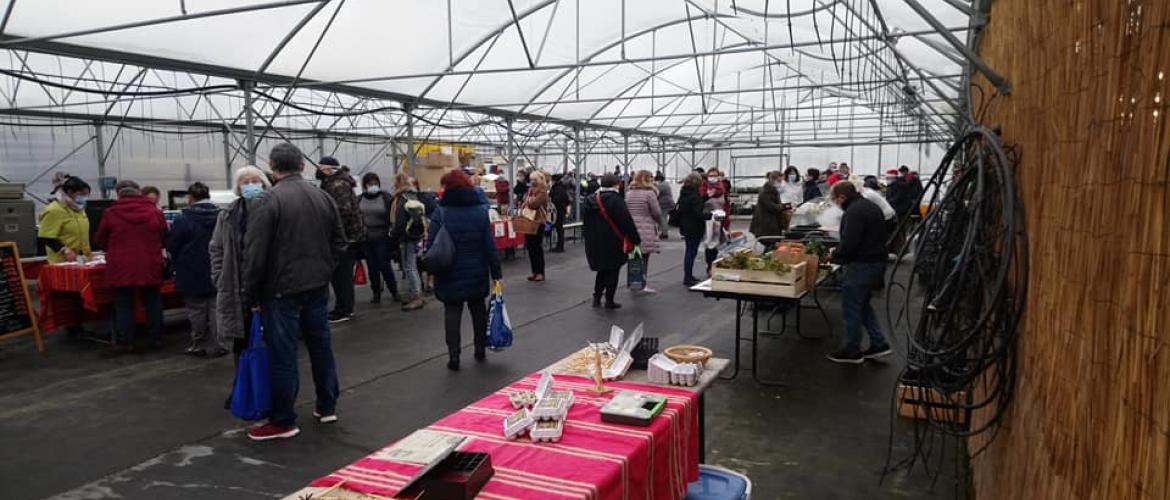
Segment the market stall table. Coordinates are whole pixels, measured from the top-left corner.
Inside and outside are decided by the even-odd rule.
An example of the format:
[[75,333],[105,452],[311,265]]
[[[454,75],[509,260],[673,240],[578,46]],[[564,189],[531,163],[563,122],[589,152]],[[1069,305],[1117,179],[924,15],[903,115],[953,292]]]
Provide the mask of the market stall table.
[[[50,332],[57,328],[82,325],[85,321],[108,320],[112,310],[115,290],[105,285],[105,265],[100,263],[86,264],[56,264],[42,266],[38,277],[37,292],[41,308],[39,316],[43,331]],[[169,280],[161,284],[160,291],[163,308],[168,309],[182,307],[182,301],[175,291],[173,282]],[[135,300],[135,317],[137,323],[145,323],[145,312],[139,299]]]
[[[830,279],[839,272],[840,266],[833,264],[827,269],[822,269],[818,275],[817,284],[810,290],[806,289],[792,296],[770,295],[714,290],[709,279],[693,286],[689,289],[694,292],[702,293],[704,297],[717,299],[731,299],[736,301],[735,320],[735,347],[733,371],[725,380],[735,379],[739,375],[740,343],[749,342],[752,348],[752,357],[751,370],[753,379],[758,383],[769,386],[783,386],[781,382],[761,379],[758,372],[758,340],[760,335],[771,336],[780,336],[787,332],[787,312],[790,308],[796,310],[795,327],[797,334],[804,338],[809,338],[801,332],[800,310],[806,308],[819,310],[824,319],[827,327],[832,329],[828,317],[819,300],[817,293],[823,283]],[[782,326],[780,331],[761,331],[759,327],[759,310],[761,305],[769,305],[777,308],[782,317]],[[747,306],[751,307],[752,321],[752,336],[746,338],[741,336],[741,319]],[[815,306],[802,306],[803,298],[811,295]],[[770,325],[771,316],[767,321]]]
[[525,240],[524,235],[516,232],[510,219],[502,219],[500,220],[492,221],[493,233],[497,250],[515,249],[523,246]]
[[[676,500],[685,497],[687,484],[697,479],[703,439],[702,396],[729,362],[725,359],[711,359],[698,385],[691,387],[665,386],[647,383],[645,371],[631,371],[623,381],[605,383],[613,392],[599,396],[591,391],[593,379],[572,375],[556,374],[555,390],[572,390],[575,400],[566,420],[564,434],[558,443],[534,443],[527,437],[507,441],[500,430],[503,420],[514,411],[507,395],[516,391],[534,391],[540,374],[524,378],[430,425],[427,429],[467,437],[458,450],[489,453],[496,473],[480,492],[478,499],[543,499],[572,498],[601,500],[635,498]],[[309,486],[285,498],[294,500],[306,497],[346,499],[390,498],[415,471],[405,464],[380,460],[378,451],[313,482]],[[621,389],[660,394],[668,397],[667,409],[647,428],[601,422],[599,409]]]

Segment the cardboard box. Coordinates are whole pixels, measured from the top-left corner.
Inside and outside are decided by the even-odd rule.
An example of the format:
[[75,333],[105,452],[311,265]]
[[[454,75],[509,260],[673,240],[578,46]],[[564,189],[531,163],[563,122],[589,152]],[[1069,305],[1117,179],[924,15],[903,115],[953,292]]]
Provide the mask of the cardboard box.
[[[948,404],[948,399],[935,389],[915,385],[899,384],[897,388],[897,411],[899,416],[906,418],[926,420],[929,412],[930,420],[963,424],[966,420],[967,412],[955,405]],[[965,402],[967,397],[963,391],[952,395],[950,401]]]

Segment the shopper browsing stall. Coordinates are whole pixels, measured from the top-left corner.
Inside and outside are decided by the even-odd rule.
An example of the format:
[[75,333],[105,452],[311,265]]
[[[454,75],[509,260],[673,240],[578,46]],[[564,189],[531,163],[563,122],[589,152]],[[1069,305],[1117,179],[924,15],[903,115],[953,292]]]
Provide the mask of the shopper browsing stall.
[[703,182],[702,176],[693,172],[685,178],[681,189],[677,205],[677,219],[679,230],[685,242],[684,265],[684,282],[685,286],[691,286],[699,282],[694,276],[693,272],[694,262],[698,254],[699,247],[705,232],[704,203],[699,193],[699,187]]
[[210,201],[210,190],[204,183],[196,182],[188,188],[188,206],[174,222],[167,239],[167,248],[173,260],[175,288],[177,293],[183,297],[191,329],[191,341],[184,353],[188,355],[218,357],[227,353],[216,324],[216,288],[211,278],[209,247],[219,215],[220,209]]
[[[830,199],[844,211],[840,228],[840,243],[832,255],[832,260],[843,267],[843,310],[846,327],[845,345],[839,350],[826,356],[831,362],[858,364],[866,360],[889,355],[892,351],[885,339],[871,303],[874,294],[883,286],[887,255],[885,244],[888,232],[881,209],[861,195],[851,182],[839,182],[831,188]],[[869,347],[863,351],[861,347],[863,328],[868,331],[870,340]]]

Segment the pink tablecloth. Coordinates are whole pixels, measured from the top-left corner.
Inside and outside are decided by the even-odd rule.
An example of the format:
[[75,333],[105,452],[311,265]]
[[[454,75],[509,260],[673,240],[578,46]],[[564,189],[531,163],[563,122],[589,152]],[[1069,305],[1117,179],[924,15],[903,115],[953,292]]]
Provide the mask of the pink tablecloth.
[[[540,375],[532,375],[434,423],[428,429],[467,436],[460,450],[490,453],[495,474],[478,497],[489,499],[583,499],[598,500],[621,499],[674,500],[684,498],[687,484],[698,479],[698,396],[692,392],[657,386],[619,382],[606,384],[616,392],[600,396],[588,391],[593,382],[582,377],[556,376],[555,390],[573,390],[576,400],[568,417],[562,439],[556,443],[535,443],[524,437],[510,441],[502,436],[502,421],[513,411],[507,395],[517,390],[533,390]],[[397,492],[418,467],[375,459],[376,452],[310,484],[315,487],[328,487],[344,480],[343,488],[365,493],[388,496]],[[600,408],[620,389],[657,393],[669,397],[667,408],[648,428],[605,423],[600,420]]]

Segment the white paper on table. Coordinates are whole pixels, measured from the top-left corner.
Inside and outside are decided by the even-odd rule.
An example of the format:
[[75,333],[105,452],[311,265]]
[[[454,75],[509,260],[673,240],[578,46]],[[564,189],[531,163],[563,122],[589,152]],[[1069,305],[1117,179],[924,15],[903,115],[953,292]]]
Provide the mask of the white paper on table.
[[501,222],[493,223],[494,233],[494,237],[499,238],[503,237],[505,234],[505,223]]
[[426,466],[436,464],[447,456],[461,444],[465,437],[453,434],[428,430],[418,430],[391,446],[375,453],[372,458],[417,464]]
[[514,228],[514,226],[509,220],[507,223],[506,221],[508,238],[511,239],[515,239],[516,235]]

